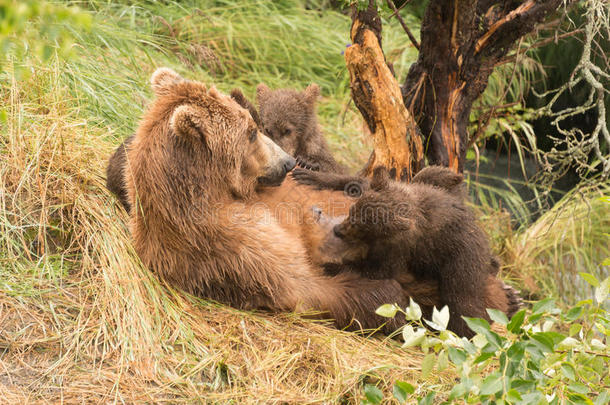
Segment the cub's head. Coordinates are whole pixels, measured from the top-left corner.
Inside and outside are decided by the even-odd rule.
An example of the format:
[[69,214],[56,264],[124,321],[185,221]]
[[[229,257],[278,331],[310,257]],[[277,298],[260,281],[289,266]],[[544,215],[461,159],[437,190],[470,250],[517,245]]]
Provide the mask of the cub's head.
[[257,100],[261,121],[265,134],[284,149],[287,153],[294,155],[300,144],[307,141],[306,137],[312,127],[317,125],[315,110],[316,101],[319,95],[319,87],[315,84],[309,85],[303,92],[287,89],[272,90],[264,84],[260,84],[257,88]]
[[278,146],[260,132],[250,113],[231,98],[221,93],[213,87],[208,88],[202,83],[185,80],[169,68],[160,68],[152,75],[151,82],[157,98],[143,120],[146,133],[146,123],[153,123],[146,136],[157,136],[162,138],[151,142],[165,166],[165,173],[172,177],[170,184],[198,184],[221,193],[228,193],[237,198],[245,198],[253,192],[257,184],[279,185],[296,162]]
[[395,255],[397,250],[406,248],[415,228],[415,218],[418,214],[417,209],[409,200],[408,196],[399,184],[390,180],[387,170],[383,168],[376,168],[371,183],[371,189],[366,191],[350,209],[349,214],[343,221],[333,227],[333,236],[343,243],[334,242],[328,245],[334,250],[334,254],[341,257],[344,262],[357,262],[373,255],[378,257],[386,254]]

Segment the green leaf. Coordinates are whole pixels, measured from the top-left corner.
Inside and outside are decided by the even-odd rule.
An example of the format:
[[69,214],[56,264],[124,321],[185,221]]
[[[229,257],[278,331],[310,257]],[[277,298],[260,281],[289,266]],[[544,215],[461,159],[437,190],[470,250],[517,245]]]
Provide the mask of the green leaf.
[[476,358],[473,363],[476,364],[483,362],[488,359],[494,356],[495,352],[496,351],[492,352],[483,353]]
[[520,394],[517,390],[513,389],[511,389],[507,392],[506,397],[506,399],[511,402],[513,403],[522,401],[522,398]]
[[606,390],[606,391],[601,392],[599,396],[594,400],[595,405],[605,405],[609,403],[610,403],[610,390]]
[[368,402],[372,404],[380,404],[383,398],[383,394],[381,390],[375,386],[370,384],[366,384],[364,388],[365,396]]
[[567,377],[569,379],[574,381],[575,379],[575,371],[574,367],[571,364],[563,362],[561,366],[561,370],[563,375]]
[[423,398],[418,401],[418,405],[432,405],[434,402],[435,393],[433,392],[431,392]]
[[396,305],[392,304],[384,304],[379,307],[375,312],[376,314],[386,318],[394,318],[399,309]]
[[484,333],[488,331],[489,331],[490,327],[489,323],[485,320],[480,318],[475,318],[463,317],[468,326],[476,333],[486,334]]
[[503,325],[507,325],[508,321],[506,314],[502,311],[496,309],[492,309],[488,308],[486,310],[490,317],[492,321],[496,322]]
[[508,358],[512,361],[515,362],[520,362],[523,358],[525,350],[525,343],[518,341],[509,347],[509,348],[506,353]]
[[550,351],[552,352],[557,344],[563,341],[566,337],[560,333],[554,332],[540,332],[534,333],[531,337],[535,340],[539,342]]
[[488,376],[483,382],[480,389],[480,395],[492,395],[502,390],[503,389],[502,378],[501,374],[495,373]]
[[410,384],[406,382],[400,381],[396,381],[393,387],[393,396],[397,399],[399,403],[405,403],[408,395],[415,393],[415,388]]
[[582,315],[583,311],[583,310],[582,306],[576,306],[572,308],[565,314],[564,319],[569,322],[571,322],[577,319]]
[[448,348],[449,359],[456,365],[460,365],[467,359],[467,355],[466,354],[463,350],[452,347]]
[[519,379],[515,379],[511,381],[511,387],[514,388],[521,393],[526,393],[526,392],[534,390],[536,387],[535,381]]
[[[605,259],[604,259],[601,264],[603,266],[610,266],[610,257],[609,257]],[[610,200],[610,197],[609,198]]]
[[447,369],[448,361],[448,356],[446,351],[444,350],[442,350],[438,355],[438,371],[443,371],[446,367]]
[[435,364],[436,358],[435,354],[431,353],[429,353],[429,354],[425,356],[422,362],[421,369],[423,379],[424,378],[426,378],[432,370]]
[[527,310],[523,309],[514,314],[510,321],[507,325],[507,329],[511,332],[513,333],[517,333],[520,329],[523,323],[525,318],[525,313],[526,311]]
[[569,334],[569,336],[573,336],[580,332],[581,328],[582,330],[582,325],[577,323],[570,325]]
[[598,287],[599,285],[599,281],[596,279],[597,278],[589,273],[583,272],[579,272],[580,276],[586,281],[590,284],[595,287]]
[[532,313],[535,314],[539,314],[545,312],[546,312],[550,309],[555,307],[555,299],[553,298],[546,298],[535,303],[532,308]]
[[452,389],[448,398],[450,401],[453,400],[464,397],[467,393],[466,387],[462,384],[456,384]]
[[575,381],[568,385],[568,389],[579,394],[586,394],[589,392],[589,388],[585,385],[579,382]]

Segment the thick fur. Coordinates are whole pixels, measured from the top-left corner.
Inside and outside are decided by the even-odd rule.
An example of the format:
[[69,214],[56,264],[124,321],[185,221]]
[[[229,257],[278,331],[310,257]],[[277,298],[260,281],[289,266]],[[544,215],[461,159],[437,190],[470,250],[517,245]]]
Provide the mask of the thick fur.
[[[119,201],[126,211],[129,213],[131,208],[127,197],[127,192],[124,177],[125,166],[128,164],[126,157],[127,152],[135,136],[131,135],[117,148],[110,158],[106,171],[106,186],[112,193],[116,195]],[[248,110],[258,127],[261,127],[260,119],[256,109],[252,103],[247,99],[239,89],[233,89],[230,96],[242,107]]]
[[[334,227],[334,234],[345,243],[338,251],[330,252],[329,256],[342,256],[342,263],[348,265],[350,269],[371,278],[399,278],[413,275],[419,283],[425,280],[438,282],[440,305],[449,305],[451,316],[449,328],[462,336],[472,336],[472,332],[460,316],[479,317],[489,319],[485,309],[489,303],[486,296],[487,281],[497,273],[497,262],[491,253],[487,236],[477,225],[472,211],[466,207],[462,197],[439,187],[421,183],[404,184],[390,180],[385,169],[378,167],[368,189],[350,209],[349,217]],[[492,307],[509,312],[504,293],[503,304],[499,303]],[[499,279],[496,288],[502,290]]]
[[296,158],[303,166],[324,172],[345,173],[345,168],[336,162],[329,150],[327,143],[319,128],[316,113],[316,102],[319,95],[319,88],[315,83],[308,86],[302,93],[291,89],[284,89],[272,90],[264,84],[260,84],[257,88],[257,100],[261,120],[266,134],[288,153]]
[[378,327],[384,320],[373,313],[380,304],[391,302],[405,305],[405,297],[397,280],[369,280],[352,271],[332,276],[324,275],[322,269],[311,264],[303,242],[299,236],[282,227],[267,207],[259,201],[255,190],[262,185],[277,183],[294,164],[278,147],[257,131],[252,117],[232,99],[201,83],[185,81],[169,69],[162,69],[154,74],[151,80],[157,97],[145,114],[127,153],[129,164],[125,173],[129,202],[132,208],[130,225],[135,248],[141,259],[150,269],[172,284],[189,292],[239,308],[276,311],[313,310],[333,319],[339,328],[356,324],[364,328]]
[[[306,186],[295,184],[294,180],[288,178],[280,187],[264,189],[259,194],[259,201],[269,208],[282,227],[290,233],[300,235],[312,262],[323,266],[328,275],[335,275],[345,271],[360,273],[367,272],[368,277],[378,278],[384,276],[371,271],[370,265],[364,260],[369,248],[360,243],[348,244],[334,235],[333,228],[344,220],[349,213],[349,208],[357,199],[346,196],[342,192],[324,190],[318,191]],[[398,266],[386,273],[385,277],[393,277],[401,286],[406,297],[411,297],[421,305],[425,315],[430,318],[433,305],[440,309],[446,302],[441,297],[438,279],[417,277],[402,263],[395,261],[391,251],[386,258],[387,263],[379,267]],[[517,291],[506,285],[496,277],[500,265],[495,257],[491,257],[491,262],[487,269],[488,273],[484,282],[482,307],[502,310],[510,317],[519,309],[522,303]],[[352,260],[341,260],[350,255]],[[333,216],[325,215],[330,212]]]

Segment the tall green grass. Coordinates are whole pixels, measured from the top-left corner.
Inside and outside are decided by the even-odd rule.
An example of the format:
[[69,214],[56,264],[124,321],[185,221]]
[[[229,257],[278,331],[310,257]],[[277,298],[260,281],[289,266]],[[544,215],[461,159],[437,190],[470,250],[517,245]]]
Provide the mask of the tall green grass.
[[[94,125],[108,129],[108,136],[118,141],[132,133],[150,94],[147,83],[150,73],[158,66],[171,66],[185,76],[213,84],[225,92],[239,86],[254,101],[256,84],[263,82],[273,88],[290,87],[303,89],[313,81],[321,86],[322,98],[319,104],[319,114],[322,127],[339,159],[353,167],[360,167],[368,156],[365,132],[358,113],[350,102],[348,77],[342,53],[349,41],[350,18],[335,10],[304,7],[312,2],[300,1],[140,1],[108,2],[92,0],[67,2],[81,7],[94,15],[90,31],[68,25],[61,25],[75,38],[74,55],[62,68],[61,81],[67,83],[76,102],[85,117]],[[417,55],[396,22],[392,21],[384,26],[384,48],[399,74],[403,76]]]

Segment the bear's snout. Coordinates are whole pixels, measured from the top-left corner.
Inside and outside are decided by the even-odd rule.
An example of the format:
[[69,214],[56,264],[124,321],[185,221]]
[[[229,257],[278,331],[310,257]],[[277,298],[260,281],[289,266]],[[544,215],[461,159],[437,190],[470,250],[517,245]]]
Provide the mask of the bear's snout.
[[282,149],[270,139],[262,134],[263,143],[267,149],[267,155],[268,159],[267,164],[264,169],[264,174],[258,178],[259,184],[270,186],[279,186],[285,178],[287,173],[293,169],[296,165],[296,160]]
[[286,174],[292,170],[296,165],[296,161],[292,156],[288,156],[286,160],[284,161],[283,165],[285,173]]

